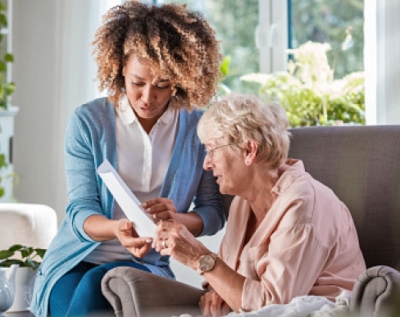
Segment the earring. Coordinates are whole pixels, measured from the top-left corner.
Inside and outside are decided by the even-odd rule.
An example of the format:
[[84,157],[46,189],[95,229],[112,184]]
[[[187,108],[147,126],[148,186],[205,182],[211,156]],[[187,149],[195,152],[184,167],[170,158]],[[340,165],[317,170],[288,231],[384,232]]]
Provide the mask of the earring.
[[245,165],[249,165],[250,164],[249,160],[246,159],[245,161]]

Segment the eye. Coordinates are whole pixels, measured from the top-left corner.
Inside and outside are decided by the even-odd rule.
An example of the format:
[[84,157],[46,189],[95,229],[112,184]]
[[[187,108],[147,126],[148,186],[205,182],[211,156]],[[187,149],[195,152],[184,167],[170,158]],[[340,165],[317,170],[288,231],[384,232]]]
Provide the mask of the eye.
[[155,88],[156,87],[159,89],[166,89],[170,88],[170,83],[166,81],[167,82],[159,82],[155,84]]
[[145,84],[141,82],[135,82],[133,81],[130,83],[136,86],[142,86]]

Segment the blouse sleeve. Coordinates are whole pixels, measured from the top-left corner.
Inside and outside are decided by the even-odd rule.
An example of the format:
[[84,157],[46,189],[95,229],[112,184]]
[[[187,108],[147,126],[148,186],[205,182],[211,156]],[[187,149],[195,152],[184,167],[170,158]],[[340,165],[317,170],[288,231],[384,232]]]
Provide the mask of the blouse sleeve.
[[224,227],[225,223],[225,215],[222,206],[221,194],[220,194],[218,186],[212,172],[203,170],[201,179],[196,194],[194,201],[194,211],[202,218],[203,224],[203,230],[199,236],[212,235],[216,233]]

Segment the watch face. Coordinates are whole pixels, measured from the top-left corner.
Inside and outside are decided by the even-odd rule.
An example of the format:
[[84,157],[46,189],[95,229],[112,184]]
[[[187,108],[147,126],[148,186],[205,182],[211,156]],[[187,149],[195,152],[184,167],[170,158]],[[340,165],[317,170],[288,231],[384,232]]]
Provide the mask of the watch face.
[[199,268],[201,272],[206,272],[212,270],[215,265],[216,260],[216,256],[212,254],[208,254],[210,255],[204,255],[200,257],[199,264]]

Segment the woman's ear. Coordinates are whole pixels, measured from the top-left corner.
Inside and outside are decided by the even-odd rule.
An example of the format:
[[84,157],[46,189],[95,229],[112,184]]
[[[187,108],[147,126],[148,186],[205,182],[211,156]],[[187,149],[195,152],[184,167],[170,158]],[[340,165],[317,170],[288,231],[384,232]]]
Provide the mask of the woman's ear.
[[258,143],[254,140],[247,140],[245,146],[245,165],[251,165],[255,160],[257,154],[258,148]]

